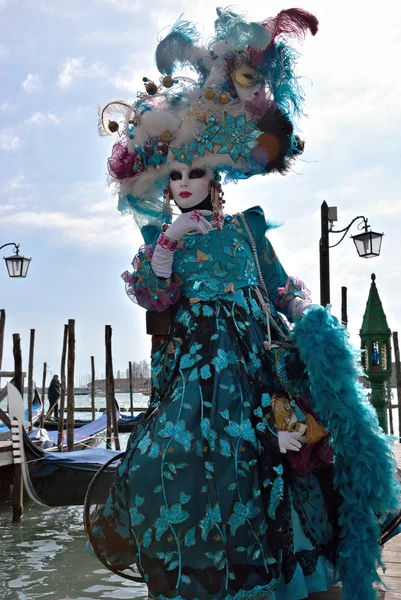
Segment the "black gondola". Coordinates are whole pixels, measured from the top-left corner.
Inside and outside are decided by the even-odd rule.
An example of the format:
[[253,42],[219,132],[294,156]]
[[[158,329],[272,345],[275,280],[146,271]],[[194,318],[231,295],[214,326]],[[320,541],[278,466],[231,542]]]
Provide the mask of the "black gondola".
[[112,465],[104,470],[101,484],[96,491],[96,495],[99,502],[104,501],[111,483],[118,462],[117,458],[122,457],[124,453],[105,449],[95,449],[67,452],[48,452],[35,446],[24,432],[23,436],[26,465],[26,479],[25,483],[40,502],[49,506],[83,505],[89,484],[99,469],[112,459],[116,459]]
[[23,452],[21,452],[24,484],[29,496],[37,503],[52,506],[83,505],[89,484],[99,469],[114,459],[112,466],[105,468],[103,472],[104,476],[96,494],[97,501],[102,502],[106,497],[116,468],[123,453],[104,449],[93,449],[69,452],[50,452],[39,448],[30,440],[22,424],[24,419],[23,401],[20,392],[11,384],[7,384],[10,417],[3,412],[1,416],[6,426],[11,428],[11,419],[17,419],[22,441]]
[[[135,416],[131,416],[120,414],[118,420],[118,431],[121,433],[128,433],[132,431],[135,427],[137,422],[142,419],[144,413],[140,413]],[[53,420],[46,420],[44,424],[45,429],[49,431],[56,430],[58,429],[58,419]],[[91,421],[84,419],[74,419],[74,427],[80,427],[89,424]]]

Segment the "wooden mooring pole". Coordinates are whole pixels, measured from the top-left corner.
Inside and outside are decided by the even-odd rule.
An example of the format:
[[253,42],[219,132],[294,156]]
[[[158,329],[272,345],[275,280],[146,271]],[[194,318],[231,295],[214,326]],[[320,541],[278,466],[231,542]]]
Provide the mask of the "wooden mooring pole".
[[31,329],[30,332],[29,360],[28,363],[28,416],[29,430],[32,430],[32,415],[33,393],[33,369],[34,357],[35,335],[35,329]]
[[96,416],[95,413],[96,413],[95,404],[95,369],[94,356],[91,356],[91,405],[92,417],[92,421],[94,421]]
[[105,378],[106,418],[106,448],[111,450],[112,424],[111,415],[110,392],[109,385],[108,385],[110,377],[109,372],[108,349],[109,339],[108,341],[109,333],[108,327],[106,324],[105,329]]
[[60,371],[60,379],[61,383],[60,390],[60,403],[59,410],[58,433],[58,450],[61,452],[63,449],[63,440],[64,422],[65,402],[66,380],[66,369],[65,371],[68,337],[68,325],[65,323],[64,328],[63,341],[61,362]]
[[394,427],[392,409],[392,392],[391,388],[390,381],[388,381],[386,386],[387,396],[388,419],[389,427],[389,431],[390,435],[394,435]]
[[347,287],[343,286],[341,288],[341,320],[344,327],[347,328],[348,323],[347,302]]
[[133,416],[133,389],[132,370],[132,361],[129,361],[129,383],[130,403],[130,415]]
[[20,334],[13,334],[13,345],[14,367],[14,386],[17,388],[23,398],[23,379],[22,362],[21,345]]
[[114,444],[116,450],[120,450],[120,445],[118,433],[118,427],[116,411],[115,389],[114,380],[112,354],[112,329],[110,325],[105,325],[105,332],[106,358],[106,407],[108,408],[107,425],[107,437],[108,447],[111,447],[111,437],[112,439],[111,429],[113,430]]
[[75,319],[68,319],[68,349],[67,372],[67,452],[72,452],[74,449],[74,410],[75,406],[74,389],[75,381],[74,383],[75,360]]
[[[12,435],[13,445],[14,467],[14,475],[12,497],[12,521],[15,523],[20,523],[23,515],[23,480],[21,458],[21,444],[22,440],[19,439],[19,427],[18,422],[12,422]],[[23,383],[22,360],[20,334],[13,334],[14,377],[14,384],[23,398]]]
[[48,363],[44,362],[43,367],[42,384],[41,395],[41,399],[43,410],[42,409],[41,420],[41,428],[44,428],[45,408],[45,400],[46,384],[47,364]]
[[[5,328],[6,314],[4,309],[0,309],[0,372],[2,368],[2,364],[4,345],[4,338]],[[1,388],[1,376],[0,378],[0,390]]]
[[398,337],[398,332],[393,332],[393,339],[395,360],[396,376],[397,397],[398,407],[398,425],[399,429],[398,433],[399,437],[399,441],[401,442],[401,370],[400,353]]
[[68,350],[67,373],[67,452],[73,451],[74,445],[74,389],[75,382],[74,381],[75,357],[75,320],[71,318],[68,322]]

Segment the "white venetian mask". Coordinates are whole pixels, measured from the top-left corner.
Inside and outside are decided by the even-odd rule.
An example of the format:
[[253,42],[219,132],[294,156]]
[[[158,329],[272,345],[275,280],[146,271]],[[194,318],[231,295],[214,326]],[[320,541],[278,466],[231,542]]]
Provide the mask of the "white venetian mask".
[[170,187],[174,200],[179,207],[186,209],[194,207],[201,203],[208,196],[210,189],[210,182],[213,178],[213,173],[210,168],[190,167],[183,163],[175,161],[171,164],[170,177]]

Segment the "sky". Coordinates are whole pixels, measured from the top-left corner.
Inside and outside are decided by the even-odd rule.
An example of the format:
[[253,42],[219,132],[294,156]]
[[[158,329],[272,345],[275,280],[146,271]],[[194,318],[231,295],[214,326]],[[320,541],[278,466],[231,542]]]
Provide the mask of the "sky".
[[[50,376],[59,373],[64,322],[76,319],[76,379],[90,371],[90,357],[94,355],[97,373],[104,373],[104,326],[113,327],[114,369],[125,370],[130,360],[137,361],[150,357],[150,340],[145,331],[145,311],[128,300],[121,277],[141,244],[141,237],[131,218],[118,214],[116,199],[106,185],[106,165],[113,139],[97,137],[97,107],[117,98],[132,102],[143,88],[142,77],[159,78],[153,59],[158,36],[165,34],[182,13],[208,35],[212,30],[216,4],[210,1],[162,0],[17,0],[0,0],[0,243],[19,242],[20,253],[33,259],[26,279],[9,279],[4,262],[0,265],[0,306],[7,314],[3,369],[12,369],[12,333],[20,333],[24,365],[27,369],[30,329],[36,330],[34,377],[40,386],[43,362],[47,362]],[[359,258],[349,236],[331,252],[332,313],[340,317],[342,286],[347,286],[350,340],[359,347],[359,333],[370,285],[370,276],[373,271],[391,330],[400,330],[401,184],[401,80],[396,74],[394,58],[401,55],[401,3],[385,0],[372,11],[366,1],[301,0],[296,5],[315,13],[320,22],[319,33],[302,44],[298,70],[306,97],[305,115],[298,122],[297,131],[306,141],[306,151],[288,175],[260,176],[225,187],[226,212],[235,212],[260,204],[269,218],[284,224],[269,236],[286,271],[304,280],[315,302],[319,303],[319,268],[320,206],[323,201],[338,208],[337,229],[345,227],[355,216],[364,215],[374,231],[384,232],[381,257],[368,260]],[[254,20],[262,20],[294,5],[275,0],[268,3],[249,0],[236,4]],[[339,236],[331,235],[330,243],[337,243]],[[349,234],[359,233],[354,225]]]

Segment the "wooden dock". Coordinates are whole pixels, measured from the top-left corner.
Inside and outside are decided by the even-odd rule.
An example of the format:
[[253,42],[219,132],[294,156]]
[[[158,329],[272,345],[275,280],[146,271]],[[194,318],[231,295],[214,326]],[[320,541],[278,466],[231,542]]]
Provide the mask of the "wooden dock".
[[0,467],[9,465],[13,463],[12,452],[12,446],[11,441],[0,441]]
[[[378,586],[378,600],[401,600],[401,533],[384,545],[383,560],[386,567],[386,571],[382,578],[384,586]],[[341,586],[339,585],[323,593],[316,593],[309,596],[309,600],[341,600]],[[398,469],[401,469],[401,444],[395,444],[395,453]]]

